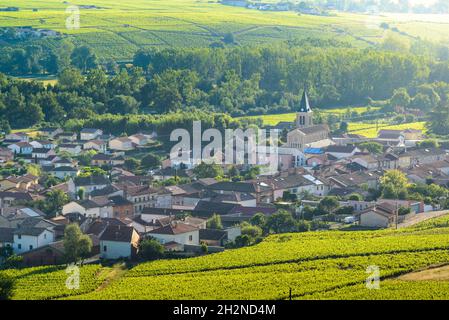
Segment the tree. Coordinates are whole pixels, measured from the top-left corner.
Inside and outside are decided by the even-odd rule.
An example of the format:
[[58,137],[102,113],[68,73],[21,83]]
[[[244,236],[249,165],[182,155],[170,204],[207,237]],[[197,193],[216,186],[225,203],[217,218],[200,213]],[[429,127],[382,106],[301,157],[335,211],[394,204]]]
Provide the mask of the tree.
[[224,175],[223,170],[220,165],[216,164],[208,164],[203,162],[197,166],[193,169],[193,173],[199,178],[213,178]]
[[8,276],[5,274],[0,274],[0,300],[9,300],[11,299],[13,295],[13,291],[15,287],[15,281],[12,277]]
[[142,167],[147,168],[145,169],[150,169],[158,167],[161,165],[161,161],[159,157],[153,154],[149,154],[142,158],[141,163]]
[[287,211],[283,210],[279,210],[278,212],[268,217],[265,226],[265,231],[268,233],[282,233],[293,232],[297,231],[296,222],[291,213]]
[[363,201],[363,196],[357,193],[352,193],[354,194],[349,195],[348,200],[355,201]]
[[51,191],[47,194],[47,195],[45,203],[45,212],[50,216],[55,216],[57,213],[62,211],[62,207],[69,202],[69,198],[67,194],[61,190],[60,189],[56,189]]
[[71,263],[71,262],[75,263],[81,260],[86,258],[91,251],[92,247],[92,241],[88,235],[84,235],[81,231],[79,225],[74,223],[69,225],[65,228],[63,243],[64,245],[65,255],[67,262]]
[[390,51],[394,51],[404,53],[404,52],[408,52],[410,49],[410,43],[406,40],[397,36],[393,35],[389,35],[389,36],[385,38],[382,44],[382,49]]
[[134,158],[129,158],[125,160],[124,167],[128,170],[132,171],[137,169],[138,168],[140,164],[139,160],[138,160]]
[[241,228],[241,234],[243,235],[247,235],[251,238],[254,239],[259,237],[262,236],[262,230],[260,227],[248,224],[247,225],[243,225]]
[[363,142],[358,145],[360,149],[364,150],[364,149],[371,153],[376,154],[381,154],[383,151],[383,145],[379,143],[375,142]]
[[320,212],[325,213],[327,214],[332,213],[339,208],[340,204],[337,197],[331,196],[329,196],[322,199],[317,207]]
[[406,89],[405,88],[395,89],[393,96],[390,100],[390,104],[394,107],[408,107],[411,102],[411,99]]
[[221,220],[221,216],[217,214],[213,214],[213,216],[207,220],[207,228],[212,229],[223,229],[222,221]]
[[139,256],[144,259],[147,260],[156,260],[162,258],[164,253],[164,248],[161,244],[160,242],[155,239],[146,239],[142,241],[141,241],[139,245]]
[[82,187],[78,189],[77,195],[79,200],[84,200],[85,193],[85,189]]
[[340,122],[340,124],[339,131],[343,133],[347,133],[348,131],[348,123],[346,122]]
[[449,133],[449,104],[445,104],[437,107],[436,106],[430,114],[429,121],[427,122],[427,126],[432,133],[439,135],[448,135]]
[[398,170],[389,170],[380,178],[380,182],[382,193],[383,198],[390,199],[406,199],[407,193],[408,181],[406,175],[402,172]]
[[71,56],[71,61],[72,65],[73,65],[79,69],[84,73],[89,69],[94,69],[97,65],[97,58],[95,54],[90,47],[84,46],[80,46],[82,47],[75,48],[72,53]]
[[265,225],[266,219],[264,214],[262,213],[257,213],[250,219],[250,223],[255,226],[263,227]]
[[115,114],[120,114],[124,115],[129,114],[135,114],[138,112],[139,104],[134,97],[122,95],[118,95],[113,98],[113,99],[109,101],[108,106],[109,112]]
[[440,146],[439,142],[435,139],[426,139],[428,140],[424,140],[418,143],[418,147],[423,149],[426,148],[439,148]]

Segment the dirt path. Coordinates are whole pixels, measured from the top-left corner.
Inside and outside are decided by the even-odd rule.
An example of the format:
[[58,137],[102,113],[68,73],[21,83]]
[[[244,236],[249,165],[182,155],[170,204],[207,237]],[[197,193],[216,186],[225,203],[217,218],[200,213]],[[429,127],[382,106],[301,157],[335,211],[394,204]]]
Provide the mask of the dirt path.
[[399,224],[398,227],[399,229],[415,225],[416,224],[424,221],[442,216],[447,215],[449,214],[449,211],[445,210],[447,211],[438,211],[423,213],[418,214],[412,218],[404,222]]
[[410,281],[420,281],[439,280],[437,281],[445,280],[449,280],[449,265],[444,265],[446,266],[435,267],[420,271],[412,272],[398,277],[399,280]]
[[113,282],[121,278],[127,271],[126,266],[123,264],[117,264],[112,267],[112,268],[109,272],[109,273],[105,275],[105,279],[103,282],[95,291],[96,292],[103,290]]

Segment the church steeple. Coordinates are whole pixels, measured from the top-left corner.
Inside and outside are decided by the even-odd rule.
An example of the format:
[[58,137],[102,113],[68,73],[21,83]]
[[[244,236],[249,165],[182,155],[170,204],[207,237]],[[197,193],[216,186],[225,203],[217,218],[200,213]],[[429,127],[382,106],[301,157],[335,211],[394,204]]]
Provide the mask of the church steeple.
[[312,111],[310,107],[309,101],[307,93],[307,89],[305,88],[303,92],[302,98],[300,104],[299,112],[310,112]]
[[303,93],[302,97],[297,115],[296,120],[296,127],[299,128],[305,128],[313,126],[313,114],[309,101],[306,88],[305,87]]

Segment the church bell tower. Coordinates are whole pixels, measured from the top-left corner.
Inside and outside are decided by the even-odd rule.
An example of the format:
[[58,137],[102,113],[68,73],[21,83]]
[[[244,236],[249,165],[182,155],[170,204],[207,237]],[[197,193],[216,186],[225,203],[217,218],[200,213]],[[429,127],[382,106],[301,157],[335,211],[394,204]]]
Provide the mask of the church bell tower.
[[296,127],[299,128],[305,128],[313,126],[313,113],[310,107],[309,101],[306,88],[304,90],[300,104],[299,111],[297,112],[296,121]]

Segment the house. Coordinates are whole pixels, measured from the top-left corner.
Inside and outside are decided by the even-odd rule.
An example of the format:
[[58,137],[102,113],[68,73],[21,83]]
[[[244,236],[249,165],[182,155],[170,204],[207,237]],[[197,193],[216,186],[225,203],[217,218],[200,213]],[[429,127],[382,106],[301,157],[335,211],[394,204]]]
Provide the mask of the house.
[[[60,265],[66,263],[65,249],[63,240],[57,241],[32,250],[21,254],[24,264],[29,267],[33,266],[56,265]],[[94,235],[89,235],[92,241],[91,255],[99,254],[99,239]]]
[[40,134],[44,136],[50,138],[48,139],[53,139],[59,134],[63,133],[63,130],[60,128],[42,128],[40,129],[39,130]]
[[445,160],[449,157],[445,150],[437,148],[429,148],[427,149],[409,149],[398,155],[400,158],[404,157],[410,161],[409,166],[424,164],[430,164],[436,162]]
[[0,191],[5,191],[13,189],[26,191],[37,185],[38,183],[39,178],[30,174],[25,174],[27,175],[19,176],[11,176],[4,179],[0,180]]
[[77,139],[77,134],[72,132],[65,132],[57,135],[56,138],[61,141],[70,142],[75,142]]
[[119,226],[109,225],[101,235],[100,238],[100,258],[107,260],[113,260],[117,259],[124,258],[130,259],[135,257],[137,253],[140,237],[136,230],[132,227],[117,225]]
[[360,226],[368,227],[373,228],[387,228],[391,226],[395,221],[396,217],[395,210],[390,205],[386,204],[376,204],[376,205],[361,212],[356,215],[358,217]]
[[332,188],[360,188],[364,185],[368,186],[368,188],[377,189],[379,184],[379,180],[381,175],[379,172],[370,172],[361,171],[345,174],[336,175],[328,178],[328,180]]
[[127,151],[134,150],[136,145],[130,138],[126,137],[119,137],[121,138],[116,138],[109,141],[109,147],[111,150],[122,151]]
[[72,177],[73,178],[78,176],[80,172],[81,171],[77,168],[75,168],[68,166],[59,166],[49,171],[49,172],[56,177],[63,180],[68,177]]
[[35,149],[43,148],[48,149],[55,149],[56,145],[52,142],[47,140],[33,140],[35,141],[31,141],[30,143],[33,147]]
[[263,181],[251,182],[232,182],[222,181],[203,187],[207,190],[222,194],[230,194],[233,192],[241,192],[253,195],[256,198],[257,204],[264,203],[270,203],[274,201],[273,186],[268,183]]
[[326,196],[330,188],[320,180],[310,175],[301,175],[295,174],[293,175],[283,175],[268,180],[265,182],[271,181],[274,191],[274,199],[282,198],[285,192],[299,196],[305,192],[318,196]]
[[18,142],[16,143],[10,144],[8,147],[10,150],[16,154],[25,155],[31,155],[33,150],[33,146],[30,143],[26,142]]
[[11,248],[13,247],[14,239],[14,233],[15,229],[10,227],[0,227],[0,249],[3,248],[9,247]]
[[46,159],[50,157],[50,156],[54,156],[56,155],[55,151],[51,149],[41,148],[34,148],[32,151],[32,157],[35,159]]
[[[224,203],[237,204],[243,206],[249,207],[253,207],[257,206],[257,202],[255,197],[253,195],[245,193],[238,192],[234,192],[230,194],[216,194],[211,196],[210,199],[211,202]],[[202,199],[198,199],[199,202]]]
[[14,152],[11,150],[7,148],[0,147],[0,163],[2,163],[12,161],[14,160]]
[[68,143],[64,143],[59,145],[59,152],[66,152],[72,155],[74,155],[76,156],[80,154],[82,150],[81,146],[77,144]]
[[98,153],[93,156],[91,160],[91,164],[95,166],[103,166],[107,165],[114,166],[119,166],[124,164],[125,160],[123,156],[119,155],[112,155],[108,154]]
[[156,193],[156,190],[148,186],[131,186],[125,185],[123,187],[125,198],[133,204],[134,208],[134,214],[141,213],[145,208],[150,207],[154,207],[155,199],[153,195]]
[[70,213],[79,213],[85,217],[98,218],[113,218],[113,212],[112,201],[105,199],[100,199],[96,198],[96,199],[89,200],[73,201],[63,206],[62,211],[62,215],[66,215]]
[[204,243],[208,245],[209,246],[224,246],[227,241],[227,232],[223,230],[209,229],[200,229],[199,231],[199,235],[200,243]]
[[20,142],[29,142],[29,137],[26,133],[22,132],[17,132],[13,133],[10,133],[6,135],[5,136],[5,140]]
[[100,176],[92,175],[93,176],[83,177],[79,177],[75,178],[75,180],[76,192],[77,192],[81,189],[83,189],[86,195],[89,195],[92,191],[96,190],[100,190],[111,184],[109,180],[105,177],[104,176]]
[[54,231],[45,228],[41,228],[31,227],[32,228],[27,228],[15,230],[13,236],[14,237],[13,248],[14,252],[18,254],[29,251],[34,249],[48,244],[54,242]]
[[62,167],[75,167],[75,165],[73,161],[66,158],[61,158],[61,159],[54,161],[53,164],[55,168]]
[[83,149],[86,150],[95,150],[99,152],[105,153],[107,151],[107,147],[108,145],[106,141],[100,140],[92,140],[85,142],[83,145]]
[[19,203],[31,201],[33,200],[29,192],[13,192],[4,191],[0,192],[0,210],[7,208]]
[[134,206],[132,202],[119,195],[115,195],[117,196],[112,196],[107,198],[111,201],[112,201],[113,215],[114,218],[117,218],[122,219],[128,217],[132,217],[134,214]]
[[424,137],[422,130],[410,129],[407,129],[403,130],[380,130],[378,133],[378,138],[381,139],[400,139],[398,138],[403,136],[404,140],[408,140],[415,141],[422,140]]
[[146,145],[151,142],[151,138],[149,136],[142,134],[135,134],[130,136],[129,137],[129,138],[134,144],[138,146],[142,146]]
[[349,145],[344,146],[338,145],[334,145],[326,148],[326,153],[331,155],[337,159],[342,159],[350,157],[355,155],[356,153],[361,152],[361,150],[355,146]]
[[80,135],[80,140],[84,141],[93,140],[98,139],[96,138],[102,135],[103,135],[103,131],[99,129],[89,128],[85,128],[81,130]]
[[177,221],[174,221],[169,224],[165,226],[155,229],[149,232],[148,235],[154,237],[163,244],[171,242],[175,242],[184,245],[199,245],[199,229],[193,226]]

